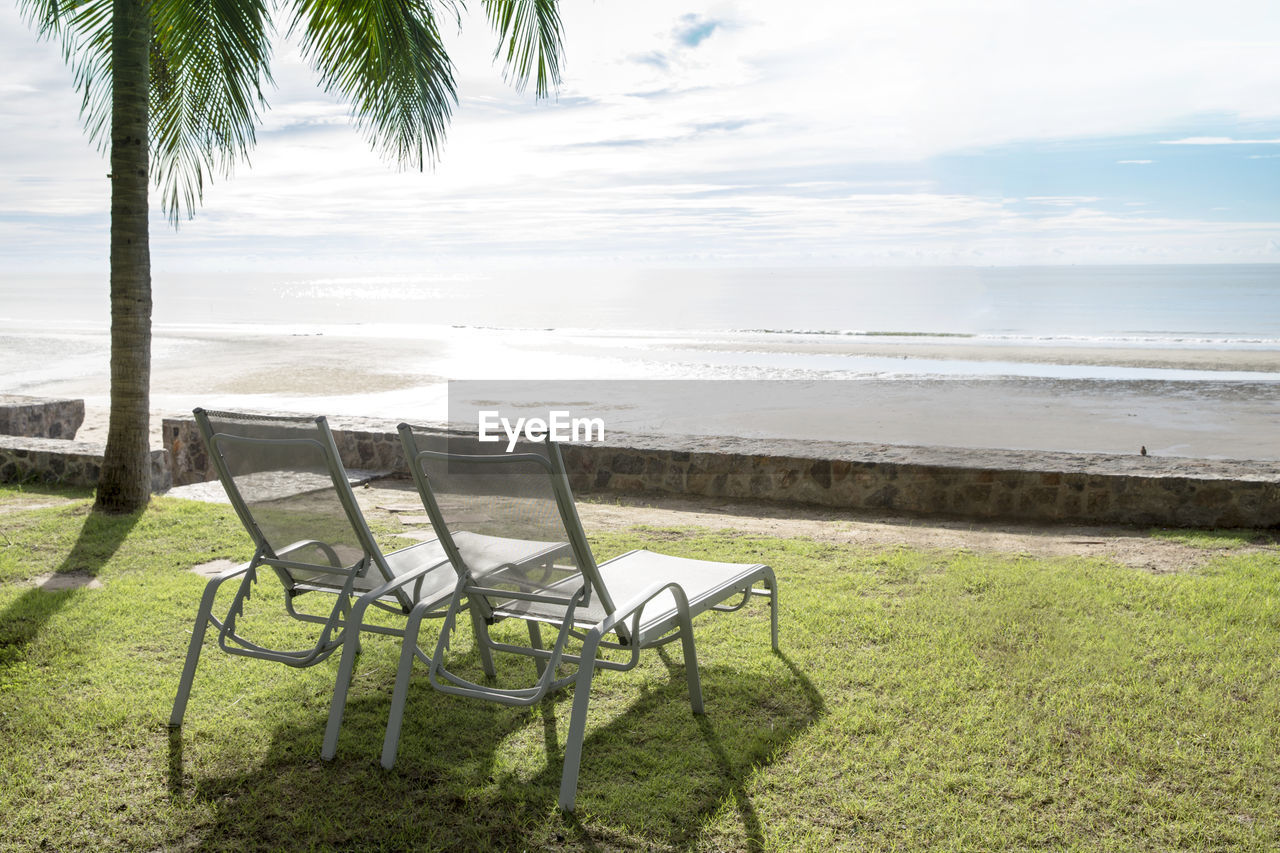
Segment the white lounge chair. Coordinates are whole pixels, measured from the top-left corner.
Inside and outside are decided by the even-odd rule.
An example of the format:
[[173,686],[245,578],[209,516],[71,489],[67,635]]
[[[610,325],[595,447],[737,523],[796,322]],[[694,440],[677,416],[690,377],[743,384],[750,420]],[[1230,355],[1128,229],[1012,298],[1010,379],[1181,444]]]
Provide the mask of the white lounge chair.
[[[251,560],[209,580],[200,603],[169,725],[181,727],[207,628],[214,625],[220,648],[229,653],[305,667],[321,663],[339,648],[343,648],[322,751],[325,760],[334,755],[361,630],[402,637],[403,629],[364,623],[364,615],[370,606],[400,615],[415,614],[415,631],[422,616],[442,614],[456,588],[457,576],[440,542],[433,539],[385,554],[376,543],[355,498],[325,418],[263,416],[198,410],[194,414],[212,461],[234,509],[257,549]],[[318,626],[313,646],[298,650],[273,649],[252,640],[236,624],[258,581],[259,568],[269,569],[284,586],[284,615]],[[230,580],[239,583],[223,618],[212,615],[218,589]],[[326,615],[298,611],[296,601],[333,596]]]
[[[558,446],[549,442],[538,452],[481,454],[430,448],[427,434],[402,423],[400,433],[414,478],[441,541],[460,577],[432,656],[416,645],[420,620],[430,609],[419,604],[409,614],[382,757],[383,767],[394,767],[410,675],[415,657],[427,664],[430,684],[439,691],[514,705],[532,705],[554,690],[575,684],[575,693],[558,803],[564,811],[573,811],[592,680],[599,669],[627,671],[638,663],[640,650],[682,640],[691,705],[695,713],[704,713],[691,620],[706,610],[737,611],[755,595],[769,597],[771,646],[778,650],[778,599],[775,575],[768,566],[705,561],[636,550],[597,565],[582,529]],[[445,656],[463,604],[471,607],[483,658],[492,650],[530,656],[536,661],[539,676],[533,686],[511,689],[472,682],[447,669]],[[525,647],[492,641],[484,625],[505,618],[521,618],[529,622],[531,643]],[[509,548],[535,541],[545,543],[544,559],[517,563],[493,559],[479,543],[487,542]],[[543,647],[538,626],[551,625],[557,634],[550,648]],[[604,648],[630,654],[620,662],[597,655]],[[576,665],[576,672],[560,677],[560,664]],[[571,637],[581,646],[576,654],[566,650]]]

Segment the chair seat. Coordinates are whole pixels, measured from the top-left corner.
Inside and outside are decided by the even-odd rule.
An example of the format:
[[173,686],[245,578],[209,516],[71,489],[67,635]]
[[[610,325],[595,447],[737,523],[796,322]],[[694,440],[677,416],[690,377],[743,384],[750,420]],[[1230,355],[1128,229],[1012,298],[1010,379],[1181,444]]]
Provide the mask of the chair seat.
[[[673,556],[637,549],[598,565],[600,575],[616,606],[621,606],[657,584],[678,583],[688,597],[691,618],[735,595],[744,594],[761,575],[764,565],[719,562]],[[661,637],[677,626],[678,616],[675,600],[670,591],[663,591],[645,606],[639,626],[639,644],[643,646]],[[508,603],[496,611],[500,615],[535,619],[558,624],[564,616],[563,607],[522,601]],[[575,613],[576,626],[586,628],[601,622],[607,615],[597,596],[593,597],[589,605]],[[559,584],[566,591],[582,583],[579,577]]]
[[[457,577],[439,540],[428,540],[384,555],[385,560],[394,577],[399,577],[427,565],[437,565],[438,570],[428,572],[419,585],[409,585],[405,591],[411,595],[416,591],[413,601],[430,601],[434,605],[446,601],[453,592]],[[294,584],[295,591],[339,593],[344,585],[341,576],[315,573]],[[371,568],[355,579],[354,590],[358,593],[368,592],[385,583],[379,572]],[[387,594],[378,600],[399,603],[395,594]],[[337,548],[340,556],[358,559],[358,555],[349,555]]]
[[540,541],[500,537],[460,530],[452,536],[464,563],[475,578],[482,578],[489,573],[508,567],[547,563],[572,554],[569,542]]
[[[747,592],[765,567],[760,564],[744,564],[710,561],[666,555],[637,549],[599,565],[600,573],[616,605],[621,605],[657,583],[678,582],[688,598],[690,618],[736,595]],[[665,591],[645,606],[639,627],[639,643],[643,646],[677,626],[677,613],[675,601],[670,591]]]
[[[432,601],[434,606],[447,600],[452,594],[458,578],[439,540],[428,540],[384,555],[386,562],[394,577],[400,577],[426,564],[433,564],[438,567],[430,572],[421,580],[421,586],[414,584],[406,585],[406,591],[410,592],[415,601]],[[370,572],[369,580],[381,583]]]
[[[571,552],[568,543],[545,542],[498,537],[463,531],[454,535],[454,540],[465,563],[478,578],[513,565],[543,564]],[[430,601],[433,607],[448,600],[454,591],[457,576],[441,543],[433,539],[383,555],[394,577],[399,577],[428,564],[440,565],[440,570],[428,572],[420,586],[407,589],[413,596],[415,602]],[[313,574],[295,585],[296,590],[336,593],[342,589],[342,577],[334,575]],[[377,572],[371,570],[356,578],[354,586],[357,592],[367,592],[384,583]],[[360,555],[338,548],[339,555],[354,562]],[[389,602],[397,601],[395,595],[389,594],[380,599]]]

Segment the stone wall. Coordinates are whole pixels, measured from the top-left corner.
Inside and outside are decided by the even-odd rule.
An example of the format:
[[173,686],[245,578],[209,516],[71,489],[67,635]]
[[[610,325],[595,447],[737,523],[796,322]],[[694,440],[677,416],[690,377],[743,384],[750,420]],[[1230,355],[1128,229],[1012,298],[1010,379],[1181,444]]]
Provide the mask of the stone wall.
[[[1198,460],[1181,458],[895,446],[765,439],[616,435],[606,444],[565,445],[564,454],[571,484],[577,493],[663,493],[731,499],[757,499],[852,509],[989,520],[1114,523],[1192,527],[1280,527],[1280,463]],[[0,396],[0,430],[24,430],[30,436],[0,434],[0,482],[34,480],[92,486],[98,481],[104,447],[99,444],[69,440],[83,421],[83,401]],[[369,472],[406,474],[407,469],[393,423],[332,417],[331,424],[344,466]],[[152,452],[154,490],[215,479],[193,418],[163,420],[164,449]]]
[[1211,461],[1177,458],[913,447],[775,440],[668,438],[629,436],[628,447],[579,445],[565,448],[566,463],[575,492],[656,492],[736,499],[759,499],[912,514],[993,520],[1112,523],[1188,527],[1280,527],[1280,465],[1273,463]]
[[12,395],[0,395],[0,434],[8,435],[72,440],[83,422],[85,414],[83,399],[57,399]]
[[[627,435],[604,444],[565,445],[563,452],[574,493],[666,493],[732,499],[753,499],[932,516],[1037,522],[1082,522],[1194,527],[1280,527],[1280,464],[1198,460],[1178,458],[916,447],[757,439]],[[405,473],[405,462],[392,423],[331,419],[344,464],[349,468]],[[200,482],[214,477],[193,419],[164,421],[164,437],[174,463],[174,484]]]
[[[0,440],[0,482],[23,482],[32,481],[90,487],[96,486],[100,474],[105,446],[99,443],[43,438],[1,435]],[[151,454],[152,491],[161,491],[171,487],[170,466],[167,451],[154,449]]]
[[[408,475],[408,470],[395,425],[385,422],[360,419],[328,418],[344,466],[353,469]],[[162,441],[173,463],[172,482],[176,487],[216,479],[217,475],[210,461],[200,433],[193,418],[164,418],[162,422]]]

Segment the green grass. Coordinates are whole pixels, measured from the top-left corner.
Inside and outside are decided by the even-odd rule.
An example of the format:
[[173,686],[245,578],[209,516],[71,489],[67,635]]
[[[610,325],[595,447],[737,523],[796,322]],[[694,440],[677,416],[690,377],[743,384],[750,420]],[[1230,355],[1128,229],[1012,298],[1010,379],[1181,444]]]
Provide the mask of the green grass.
[[1243,548],[1252,545],[1275,545],[1280,542],[1275,533],[1266,531],[1238,529],[1220,529],[1210,530],[1156,529],[1151,531],[1152,538],[1175,542],[1197,548],[1210,550]]
[[[670,553],[772,564],[782,591],[782,655],[769,651],[766,607],[700,617],[697,630],[707,716],[689,713],[678,644],[648,656],[635,672],[600,676],[593,696],[575,817],[560,816],[555,801],[571,693],[524,710],[433,694],[420,666],[412,686],[398,765],[388,773],[377,764],[398,649],[392,638],[366,639],[334,763],[318,760],[337,660],[304,670],[228,656],[207,645],[182,731],[170,734],[166,722],[203,581],[186,569],[214,557],[247,558],[247,542],[228,508],[160,498],[138,517],[92,516],[86,498],[43,509],[5,509],[0,531],[0,850],[450,849],[681,850],[1274,850],[1280,843],[1280,561],[1275,552],[1228,554],[1195,574],[1153,575],[1100,562],[859,548],[702,531],[648,530],[594,540],[602,555],[647,545]],[[94,574],[105,588],[49,593],[28,585],[39,573],[73,570]],[[277,596],[264,584],[246,621],[278,641],[290,634],[262,620]],[[499,677],[510,684],[531,674],[527,662],[501,661]],[[453,650],[463,669],[477,669],[463,630]]]

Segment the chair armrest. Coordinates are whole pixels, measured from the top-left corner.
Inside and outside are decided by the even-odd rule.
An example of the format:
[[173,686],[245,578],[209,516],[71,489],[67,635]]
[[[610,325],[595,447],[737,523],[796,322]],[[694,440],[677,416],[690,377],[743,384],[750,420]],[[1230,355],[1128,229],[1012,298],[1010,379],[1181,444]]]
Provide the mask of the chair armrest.
[[330,544],[320,540],[309,539],[296,541],[276,552],[276,558],[281,561],[285,561],[288,555],[307,547],[315,547],[322,551],[331,562],[334,572],[348,571],[355,566],[347,567],[342,565],[341,559],[334,549]]
[[449,560],[446,556],[434,563],[425,564],[393,579],[376,588],[362,594],[357,600],[357,605],[362,609],[394,589],[410,581],[414,581],[443,566],[449,565]]
[[669,589],[676,601],[677,610],[688,610],[688,600],[683,588],[677,581],[656,583],[617,607],[592,629],[602,635],[613,630],[615,626],[629,617],[634,617],[637,624],[632,627],[632,634],[638,633],[638,620],[646,604]]

